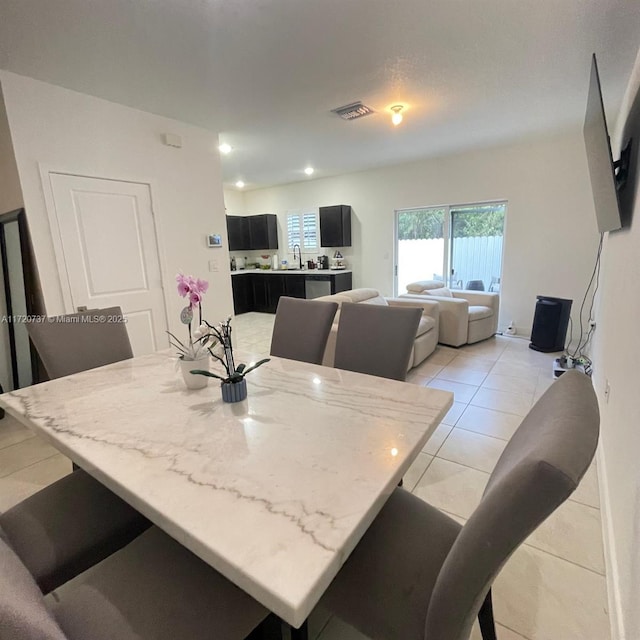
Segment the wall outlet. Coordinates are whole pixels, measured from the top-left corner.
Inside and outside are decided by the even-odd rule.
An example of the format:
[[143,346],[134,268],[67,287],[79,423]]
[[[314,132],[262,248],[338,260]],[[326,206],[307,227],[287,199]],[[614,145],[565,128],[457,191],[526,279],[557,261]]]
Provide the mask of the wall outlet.
[[607,403],[609,402],[610,394],[610,384],[607,378],[605,381],[605,385],[604,394],[605,402]]
[[219,271],[218,260],[216,259],[211,259],[213,260],[209,260],[208,264],[209,268],[209,272],[217,272]]

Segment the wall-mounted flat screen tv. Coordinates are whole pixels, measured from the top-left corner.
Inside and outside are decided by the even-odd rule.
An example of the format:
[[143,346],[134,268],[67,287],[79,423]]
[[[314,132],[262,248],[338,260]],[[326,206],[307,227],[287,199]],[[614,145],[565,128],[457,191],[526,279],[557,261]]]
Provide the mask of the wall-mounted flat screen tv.
[[622,228],[620,208],[619,192],[624,186],[627,174],[631,142],[630,139],[617,162],[613,161],[603,102],[596,58],[595,53],[592,58],[592,62],[589,91],[583,131],[598,228],[600,233]]

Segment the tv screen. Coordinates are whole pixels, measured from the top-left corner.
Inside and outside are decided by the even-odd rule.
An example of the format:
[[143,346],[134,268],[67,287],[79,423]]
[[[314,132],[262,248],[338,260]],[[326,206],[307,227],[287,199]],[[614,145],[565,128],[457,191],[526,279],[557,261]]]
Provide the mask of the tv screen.
[[600,233],[617,229],[622,227],[616,182],[615,167],[612,156],[603,103],[596,58],[594,53],[592,60],[590,83],[586,112],[583,130],[590,177],[595,207],[598,229]]

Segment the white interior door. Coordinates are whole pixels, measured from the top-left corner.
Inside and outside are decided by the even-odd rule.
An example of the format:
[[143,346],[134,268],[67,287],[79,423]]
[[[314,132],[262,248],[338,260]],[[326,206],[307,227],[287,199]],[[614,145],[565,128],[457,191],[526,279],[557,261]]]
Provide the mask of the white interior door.
[[166,318],[159,260],[149,185],[144,184],[62,174],[51,172],[50,178],[66,268],[66,274],[69,284],[74,311],[83,306],[90,309],[120,306],[127,320],[127,327],[134,355],[141,355],[155,351],[166,346]]

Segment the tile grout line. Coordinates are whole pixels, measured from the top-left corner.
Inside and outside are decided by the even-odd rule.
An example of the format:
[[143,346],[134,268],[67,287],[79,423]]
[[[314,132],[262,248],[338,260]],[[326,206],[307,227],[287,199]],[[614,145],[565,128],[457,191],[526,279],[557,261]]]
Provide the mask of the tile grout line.
[[[34,466],[59,455],[60,455],[66,458],[60,451],[56,451],[56,453],[41,459],[30,464],[15,470],[8,474],[0,476],[0,480],[3,480],[9,478],[13,475],[20,472],[30,468]],[[69,460],[70,464],[72,462]]]
[[[568,559],[544,549],[541,548],[525,540],[520,546],[526,546],[536,550],[549,556],[570,564],[600,577],[605,578],[605,574],[580,564],[572,560]],[[441,511],[453,518],[459,518],[464,520],[463,526],[468,521],[469,517],[458,514],[443,508],[436,507]]]
[[0,446],[0,451],[2,451],[12,446],[23,443],[27,440],[34,438],[37,434],[31,432],[25,427],[24,429],[29,432],[30,435],[28,435],[24,438],[23,439],[13,443]]

